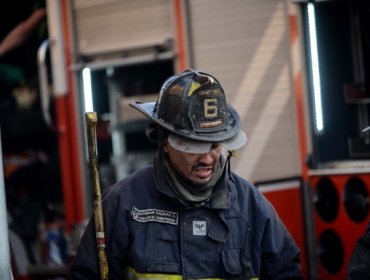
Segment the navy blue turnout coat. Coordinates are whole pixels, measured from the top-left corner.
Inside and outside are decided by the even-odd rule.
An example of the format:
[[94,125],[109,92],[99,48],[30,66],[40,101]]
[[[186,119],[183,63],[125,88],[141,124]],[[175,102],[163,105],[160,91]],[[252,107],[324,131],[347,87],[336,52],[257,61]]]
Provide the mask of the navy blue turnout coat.
[[[296,244],[271,205],[255,187],[242,178],[231,172],[224,172],[210,200],[198,207],[185,206],[178,202],[170,190],[160,168],[150,166],[135,172],[111,187],[103,195],[103,201],[106,237],[106,249],[109,265],[109,279],[244,279],[301,279],[300,266],[300,252]],[[99,269],[93,220],[92,218],[84,234],[70,271],[72,279],[99,279]]]

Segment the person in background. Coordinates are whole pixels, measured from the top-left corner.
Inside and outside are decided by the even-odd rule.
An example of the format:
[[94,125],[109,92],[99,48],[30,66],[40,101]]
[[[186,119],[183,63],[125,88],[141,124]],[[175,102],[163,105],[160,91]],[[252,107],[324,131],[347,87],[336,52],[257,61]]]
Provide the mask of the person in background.
[[[9,52],[23,44],[27,39],[31,37],[33,33],[38,27],[41,22],[45,19],[46,15],[46,10],[44,6],[39,6],[34,9],[30,16],[26,18],[14,26],[15,27],[9,31],[6,35],[1,41],[0,46],[0,57],[2,57]],[[19,9],[21,7],[16,7]],[[33,1],[28,1],[31,2]]]
[[9,218],[9,228],[20,238],[26,250],[28,260],[32,264],[38,263],[40,258],[37,246],[39,239],[39,227],[45,217],[47,207],[61,204],[61,192],[59,176],[59,163],[57,151],[57,133],[47,126],[42,114],[39,96],[37,53],[42,42],[48,38],[46,0],[12,0],[1,2],[0,9],[0,123],[4,170],[4,180]]
[[365,280],[370,279],[370,221],[366,230],[363,236],[359,238],[356,244],[352,253],[348,267],[347,276],[347,280]]
[[[156,102],[142,103],[134,102],[130,105],[143,114],[153,122],[147,130],[148,137],[158,143],[158,149],[153,165],[139,169],[121,181],[107,189],[103,194],[103,204],[105,224],[106,250],[109,267],[109,279],[302,279],[300,267],[300,250],[272,206],[252,184],[231,171],[230,164],[233,155],[247,143],[246,134],[241,130],[239,115],[231,105],[227,104],[225,94],[219,81],[211,75],[200,71],[188,69],[171,77],[164,82]],[[86,228],[70,270],[71,279],[99,279],[99,264],[93,219]]]
[[47,29],[45,0],[14,0],[1,3],[0,14],[0,101],[0,111],[14,112],[18,105],[23,106],[26,99],[28,104],[26,106],[35,102],[35,97],[34,90],[37,78],[37,51],[41,43],[47,36]]

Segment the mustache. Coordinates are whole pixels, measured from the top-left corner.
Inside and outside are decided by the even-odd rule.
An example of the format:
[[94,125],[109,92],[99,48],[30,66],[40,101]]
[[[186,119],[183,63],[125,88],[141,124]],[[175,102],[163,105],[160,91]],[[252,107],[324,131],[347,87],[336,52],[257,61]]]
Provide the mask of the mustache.
[[213,171],[215,169],[215,165],[214,163],[212,164],[207,164],[203,163],[199,162],[201,163],[197,163],[193,165],[192,169],[205,168],[212,168]]

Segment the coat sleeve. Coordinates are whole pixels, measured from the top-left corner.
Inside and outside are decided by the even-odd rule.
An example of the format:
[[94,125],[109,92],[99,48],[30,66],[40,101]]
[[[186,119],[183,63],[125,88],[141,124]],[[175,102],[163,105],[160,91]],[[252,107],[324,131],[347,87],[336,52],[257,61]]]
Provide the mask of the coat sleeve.
[[[108,262],[109,276],[110,279],[123,279],[126,267],[127,267],[127,254],[129,245],[129,211],[126,210],[121,206],[125,203],[122,203],[119,192],[114,190],[104,195],[103,201],[104,219],[106,246],[106,253]],[[81,280],[99,280],[100,278],[98,252],[96,243],[94,219],[91,218],[80,241],[77,251],[70,269],[70,279]]]
[[96,280],[100,280],[99,271],[99,265],[96,245],[94,225],[93,218],[89,222],[81,239],[75,256],[74,257],[73,262],[70,269],[70,279],[81,280],[89,280],[87,279]]
[[300,257],[300,251],[291,235],[272,207],[270,208],[271,214],[270,218],[267,223],[266,223],[262,241],[262,251],[261,274],[261,279],[303,279],[301,272]]
[[249,228],[247,234],[244,254],[247,260],[249,259],[251,263],[252,271],[261,280],[272,280],[303,279],[301,272],[300,257],[300,250],[293,238],[279,217],[275,209],[271,203],[256,187],[237,175],[233,174],[233,178],[236,183],[238,194],[236,196],[243,210],[240,212],[244,213]]

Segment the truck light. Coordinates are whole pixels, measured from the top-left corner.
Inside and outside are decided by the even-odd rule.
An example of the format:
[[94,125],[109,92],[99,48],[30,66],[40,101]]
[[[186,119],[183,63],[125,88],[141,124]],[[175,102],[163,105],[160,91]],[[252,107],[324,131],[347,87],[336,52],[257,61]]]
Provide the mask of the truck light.
[[321,86],[319,66],[319,62],[317,46],[316,26],[315,11],[313,3],[308,3],[307,8],[308,14],[309,32],[309,36],[310,56],[311,62],[312,80],[314,95],[314,104],[315,116],[316,132],[322,132],[324,128],[323,114],[322,109],[321,90]]
[[91,77],[91,72],[89,68],[84,68],[82,71],[83,86],[84,96],[84,100],[85,112],[93,112],[93,101],[92,96]]

